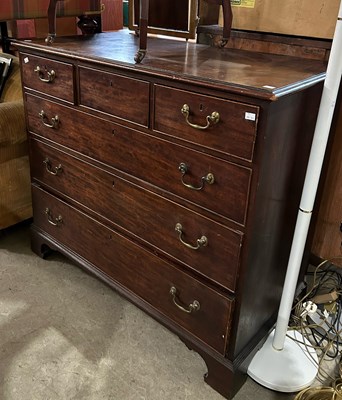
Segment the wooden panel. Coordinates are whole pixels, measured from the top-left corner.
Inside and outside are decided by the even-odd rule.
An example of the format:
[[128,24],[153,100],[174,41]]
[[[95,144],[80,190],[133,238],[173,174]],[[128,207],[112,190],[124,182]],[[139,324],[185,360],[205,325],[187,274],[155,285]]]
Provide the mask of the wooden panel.
[[[336,110],[337,115],[336,130],[332,145],[332,149],[328,161],[328,167],[323,189],[322,199],[320,205],[318,217],[316,223],[313,243],[312,248],[312,253],[316,256],[322,259],[329,259],[337,256],[341,258],[342,254],[342,166],[342,104],[340,100],[339,106]],[[342,258],[332,260],[337,265],[342,266]]]
[[[198,18],[197,13],[197,0],[163,0],[162,7],[160,1],[161,0],[150,0],[148,7],[148,32],[181,37],[186,38],[195,38],[196,34],[196,27]],[[129,0],[129,29],[136,29],[138,25],[141,5],[140,4],[140,0]]]
[[[80,212],[53,196],[33,186],[34,224],[52,236],[58,242],[62,243],[69,249],[85,259],[107,275],[114,281],[130,290],[179,325],[205,342],[219,353],[224,354],[227,337],[227,329],[230,323],[233,301],[229,298],[223,296],[177,269],[168,263]],[[177,300],[184,308],[196,300],[200,303],[200,309],[190,314],[178,309],[172,300],[170,293],[171,286],[177,288]],[[56,225],[56,221],[60,216],[61,222]],[[82,227],[76,234],[75,227]],[[45,213],[48,207],[48,215]]]
[[10,36],[18,38],[31,38],[36,36],[34,21],[32,20],[15,20],[13,21],[9,21],[8,24],[9,32]]
[[[49,59],[26,54],[20,54],[23,73],[22,72],[23,80],[23,86],[32,89],[36,90],[72,103],[74,102],[74,91],[73,68],[71,64],[64,63]],[[48,80],[49,74],[55,76],[48,82],[42,80]],[[41,72],[42,73],[35,72],[38,66]]]
[[[48,22],[47,18],[40,18],[36,19],[8,21],[9,35],[13,37],[21,39],[34,38],[46,38],[49,31],[48,26]],[[77,17],[61,17],[56,19],[56,28],[57,36],[73,35],[77,34]]]
[[[235,356],[254,338],[250,332],[257,332],[265,325],[271,328],[269,321],[270,309],[277,313],[282,292],[296,222],[309,154],[319,106],[320,97],[323,85],[316,85],[290,96],[285,96],[272,103],[267,113],[266,120],[267,127],[264,136],[261,131],[258,139],[262,138],[263,158],[261,169],[257,185],[257,195],[249,221],[253,221],[246,235],[248,243],[248,259],[245,265],[246,271],[241,269],[240,282],[244,279],[244,296],[242,300],[241,312],[244,318],[240,319],[236,339]],[[305,254],[302,264],[302,272],[306,271],[308,260]],[[305,253],[309,250],[309,239]],[[258,296],[261,292],[266,296]],[[304,278],[301,273],[300,281]]]
[[[78,112],[73,109],[43,100],[35,96],[26,95],[29,130],[82,153],[90,157],[109,164],[114,167],[179,196],[199,206],[224,216],[243,225],[245,223],[251,173],[250,169],[209,156],[201,153],[113,123]],[[179,169],[180,163],[185,163],[188,167],[188,171],[183,178],[186,184],[191,184],[197,187],[202,184],[202,177],[211,172],[214,176],[214,184],[204,184],[203,190],[191,190],[181,182],[182,175]],[[58,115],[60,123],[56,129],[47,128],[39,116],[42,109],[49,120]],[[97,146],[93,146],[95,137]],[[83,130],[78,131],[81,125]]]
[[123,26],[123,4],[122,0],[103,0],[100,2],[104,5],[104,10],[101,14],[101,23],[102,31],[107,31],[121,29]]
[[144,126],[148,126],[149,114],[149,83],[144,81],[139,80],[101,71],[80,67],[80,104],[84,106],[90,107],[118,117],[124,120],[128,120]]
[[[56,31],[57,37],[69,35],[73,35],[77,34],[77,17],[61,17],[56,19]],[[36,38],[46,38],[49,30],[48,27],[48,20],[45,18],[35,19]]]
[[[156,85],[155,92],[155,100],[154,129],[172,136],[176,136],[193,144],[199,144],[204,147],[223,153],[252,161],[259,111],[259,107],[249,105],[198,94],[181,90],[168,88],[163,86]],[[213,112],[219,112],[219,121],[216,123],[211,123],[208,129],[197,129],[189,125],[189,123],[198,125],[202,127],[208,125],[208,121],[207,117],[212,115]],[[189,106],[189,111],[188,124],[186,121],[186,116],[182,115],[181,110],[185,104]]]
[[[244,50],[262,53],[285,55],[306,59],[327,61],[329,57],[331,45],[331,41],[329,40],[312,38],[313,39],[291,36],[279,35],[270,33],[270,34],[233,30],[231,36],[225,48]],[[222,38],[220,29],[216,26],[207,27],[203,26],[199,28],[201,32],[199,40],[208,37],[212,38],[213,45],[217,47],[218,41]]]
[[202,25],[208,25],[217,24],[219,15],[220,5],[218,4],[210,3],[205,0],[200,0],[199,3],[199,23]]
[[[149,5],[149,11],[148,20],[149,26],[154,27],[160,27],[166,29],[173,29],[177,31],[188,31],[189,9],[189,0],[174,0],[170,1],[166,0],[163,1],[163,7],[160,7],[159,0],[150,0]],[[134,0],[134,7],[133,5],[135,19],[133,24],[138,25],[139,18],[140,0]]]
[[[128,231],[150,243],[154,246],[171,255],[195,270],[219,284],[231,290],[235,289],[237,271],[239,263],[242,234],[225,228],[200,215],[130,183],[126,181],[58,151],[53,147],[31,140],[30,147],[33,179],[53,188],[99,214]],[[196,239],[205,236],[208,241],[207,245],[196,250],[188,248],[181,243],[175,230],[176,223],[181,223],[183,227],[183,239],[196,247]],[[83,196],[85,186],[87,190],[87,196]],[[58,175],[53,175],[50,170]],[[43,162],[49,160],[48,164]],[[56,170],[57,165],[61,167]]]
[[[232,2],[233,14],[233,29],[238,29],[265,32],[270,32],[291,35],[322,38],[332,38],[334,32],[340,1],[338,0],[303,0],[299,2],[296,0],[289,0],[285,1],[279,0],[239,0]],[[222,15],[220,15],[220,23],[222,26]],[[251,7],[243,6],[247,4]]]

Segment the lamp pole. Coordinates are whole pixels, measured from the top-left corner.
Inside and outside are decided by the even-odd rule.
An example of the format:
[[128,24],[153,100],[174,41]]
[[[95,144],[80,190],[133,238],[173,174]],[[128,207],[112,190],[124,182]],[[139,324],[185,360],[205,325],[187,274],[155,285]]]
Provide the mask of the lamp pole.
[[[254,357],[248,369],[248,374],[255,380],[263,385],[272,389],[287,392],[291,392],[303,389],[312,383],[317,373],[317,367],[307,355],[307,346],[301,346],[287,337],[289,334],[304,342],[306,340],[298,333],[288,332],[288,326],[298,278],[311,218],[329,135],[342,73],[342,0],[341,1],[330,54],[312,145],[295,228],[279,310],[275,328],[263,346]],[[317,361],[317,353],[312,350],[311,357]]]

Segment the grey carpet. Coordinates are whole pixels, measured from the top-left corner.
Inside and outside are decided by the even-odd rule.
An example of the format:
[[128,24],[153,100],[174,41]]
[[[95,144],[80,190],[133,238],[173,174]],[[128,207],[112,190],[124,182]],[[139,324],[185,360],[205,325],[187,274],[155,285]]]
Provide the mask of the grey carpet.
[[[198,354],[190,350],[173,334],[97,279],[84,272],[61,255],[55,253],[45,261],[30,251],[29,228],[25,225],[0,232],[0,400],[7,400],[210,400],[219,400],[224,398],[204,383],[203,376],[207,366]],[[295,396],[269,391],[249,379],[233,400],[290,400]]]

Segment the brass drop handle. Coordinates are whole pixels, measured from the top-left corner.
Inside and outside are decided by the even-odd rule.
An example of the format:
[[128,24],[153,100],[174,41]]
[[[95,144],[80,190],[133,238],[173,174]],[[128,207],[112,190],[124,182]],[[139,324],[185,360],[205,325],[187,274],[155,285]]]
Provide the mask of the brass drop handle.
[[[55,80],[56,74],[54,70],[47,71],[49,70],[47,70],[43,71],[39,66],[36,66],[34,70],[34,72],[38,74],[39,79],[43,82],[48,83],[53,82],[54,78]],[[46,76],[48,77],[45,77]]]
[[208,240],[206,236],[202,236],[202,237],[196,240],[196,245],[194,246],[184,241],[182,237],[183,235],[183,228],[181,224],[179,223],[177,223],[175,227],[175,231],[178,232],[180,242],[188,248],[192,249],[193,250],[197,250],[208,245]]
[[39,112],[39,116],[42,120],[44,125],[49,128],[56,129],[57,129],[58,126],[60,121],[58,115],[55,115],[55,117],[51,118],[51,123],[48,122],[48,118],[44,110],[43,110]]
[[63,220],[61,215],[60,215],[54,219],[53,218],[51,211],[49,208],[46,208],[45,211],[45,213],[47,216],[48,221],[51,225],[56,226],[60,225],[61,224]]
[[193,301],[188,307],[188,308],[183,307],[182,305],[178,303],[177,298],[177,290],[173,285],[170,289],[170,293],[172,297],[173,303],[182,311],[189,314],[196,311],[200,310],[200,303],[196,300]]
[[52,167],[51,163],[48,157],[42,162],[45,164],[46,170],[49,174],[56,176],[61,170],[62,172],[62,165],[60,164],[57,166],[53,168]]
[[200,130],[204,130],[208,129],[211,125],[214,125],[218,123],[220,119],[220,115],[218,112],[214,111],[210,115],[206,116],[207,125],[203,126],[191,123],[189,120],[190,110],[190,108],[188,104],[184,104],[182,108],[181,107],[181,112],[184,116],[187,124],[193,128],[196,129]]
[[185,186],[190,189],[198,191],[203,189],[205,183],[212,185],[215,181],[214,175],[212,173],[208,173],[208,174],[202,177],[201,178],[201,182],[202,180],[201,186],[196,187],[191,184],[186,183],[183,178],[188,171],[188,166],[184,163],[180,163],[179,168],[179,170],[182,174],[181,180],[184,186]]

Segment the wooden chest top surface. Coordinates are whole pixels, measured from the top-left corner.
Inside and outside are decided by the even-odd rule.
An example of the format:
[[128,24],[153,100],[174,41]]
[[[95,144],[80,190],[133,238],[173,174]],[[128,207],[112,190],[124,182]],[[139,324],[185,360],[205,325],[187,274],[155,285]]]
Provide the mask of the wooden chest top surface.
[[128,70],[133,70],[143,74],[154,75],[188,83],[194,83],[218,89],[222,89],[241,94],[247,94],[257,97],[273,100],[280,96],[318,82],[325,78],[326,64],[321,61],[304,59],[293,57],[230,49],[222,49],[180,40],[152,37],[148,37],[148,44],[147,55],[141,64],[135,64],[134,56],[139,46],[139,42],[135,34],[126,30],[107,32],[90,36],[76,36],[59,38],[51,45],[46,45],[44,40],[39,40],[15,42],[21,51],[28,49],[42,50],[47,54],[66,55],[75,60],[95,62]]

